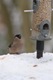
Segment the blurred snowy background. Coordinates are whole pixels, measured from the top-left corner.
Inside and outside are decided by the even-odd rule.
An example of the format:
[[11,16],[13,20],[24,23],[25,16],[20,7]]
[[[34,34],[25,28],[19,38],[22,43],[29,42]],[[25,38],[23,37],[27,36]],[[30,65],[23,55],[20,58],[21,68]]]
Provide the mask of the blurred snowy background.
[[[22,34],[24,43],[24,51],[27,52],[33,52],[37,49],[36,48],[35,42],[37,41],[32,41],[30,38],[31,34],[30,27],[31,29],[32,18],[31,17],[32,13],[24,13],[24,10],[27,9],[32,9],[32,2],[34,1],[30,0],[26,1],[28,0],[0,0],[0,54],[4,54],[8,53],[8,45],[12,42],[13,38],[14,35],[19,33]],[[51,32],[52,40],[50,41],[45,42],[45,50],[43,51],[53,52],[53,11],[52,13],[52,20],[51,24],[52,22]],[[53,2],[53,0],[52,0],[52,4]],[[52,7],[53,9],[53,4]]]

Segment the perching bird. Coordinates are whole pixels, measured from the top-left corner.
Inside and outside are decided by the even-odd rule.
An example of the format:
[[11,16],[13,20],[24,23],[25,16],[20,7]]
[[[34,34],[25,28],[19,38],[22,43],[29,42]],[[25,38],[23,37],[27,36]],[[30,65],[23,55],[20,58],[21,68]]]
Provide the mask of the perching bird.
[[23,42],[20,34],[18,34],[14,36],[14,40],[13,41],[9,46],[9,53],[12,54],[19,54],[23,52]]

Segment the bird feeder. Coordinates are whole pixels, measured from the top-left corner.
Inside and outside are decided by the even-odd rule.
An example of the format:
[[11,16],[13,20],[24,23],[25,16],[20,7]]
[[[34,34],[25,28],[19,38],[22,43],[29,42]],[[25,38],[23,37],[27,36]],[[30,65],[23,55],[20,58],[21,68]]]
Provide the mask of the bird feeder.
[[51,39],[50,36],[51,20],[51,0],[33,0],[33,18],[32,22],[33,20],[32,25],[32,35],[33,39],[36,39],[36,46],[37,54],[37,58],[39,58],[43,57],[44,43],[45,40],[50,40]]

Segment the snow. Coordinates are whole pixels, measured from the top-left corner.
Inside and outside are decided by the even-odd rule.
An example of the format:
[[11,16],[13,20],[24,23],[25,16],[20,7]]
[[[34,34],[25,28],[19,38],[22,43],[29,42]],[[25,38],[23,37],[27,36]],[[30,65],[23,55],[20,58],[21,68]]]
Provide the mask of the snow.
[[0,55],[0,80],[53,80],[53,54],[51,53],[44,53],[43,58],[37,59],[36,56],[36,52],[32,53],[25,53],[18,55],[9,55],[11,54],[4,55]]

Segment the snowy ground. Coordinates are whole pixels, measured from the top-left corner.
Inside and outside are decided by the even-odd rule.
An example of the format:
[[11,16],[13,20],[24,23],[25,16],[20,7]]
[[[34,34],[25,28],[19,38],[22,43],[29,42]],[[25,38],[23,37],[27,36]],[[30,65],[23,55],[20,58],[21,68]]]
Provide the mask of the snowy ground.
[[36,52],[34,53],[30,53],[26,54],[26,53],[19,55],[11,55],[9,54],[0,56],[0,80],[53,80],[53,54],[51,53],[44,53],[44,57],[40,59],[37,59],[36,56]]

